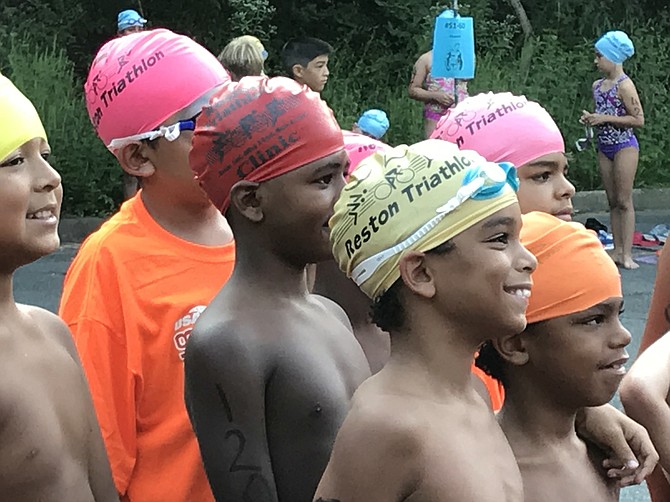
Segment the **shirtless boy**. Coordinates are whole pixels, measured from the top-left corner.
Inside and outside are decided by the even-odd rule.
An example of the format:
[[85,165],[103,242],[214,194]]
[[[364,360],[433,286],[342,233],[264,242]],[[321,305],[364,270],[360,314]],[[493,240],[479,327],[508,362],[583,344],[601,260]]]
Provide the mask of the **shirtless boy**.
[[213,493],[219,501],[261,500],[291,502],[311,501],[339,428],[347,412],[352,394],[371,371],[343,310],[329,299],[307,293],[305,265],[331,259],[327,224],[344,183],[344,173],[348,162],[341,131],[333,116],[318,94],[287,78],[247,77],[220,90],[198,120],[189,161],[213,203],[226,215],[236,237],[237,250],[234,274],[201,316],[188,343],[185,361],[187,406]]
[[607,478],[602,465],[603,455],[579,438],[575,430],[576,414],[581,408],[604,405],[613,397],[626,371],[624,365],[628,358],[625,348],[631,340],[630,334],[621,324],[619,316],[624,307],[619,272],[595,235],[580,224],[564,222],[546,213],[533,212],[523,216],[521,242],[539,261],[533,276],[533,286],[526,317],[529,324],[521,334],[508,334],[489,342],[481,348],[477,363],[505,385],[506,398],[498,420],[513,450],[523,478],[526,502],[561,502],[567,500],[578,502],[617,501],[618,497],[618,481]]
[[[352,175],[336,207],[331,223],[331,239],[338,264],[374,302],[373,321],[390,333],[392,345],[390,362],[356,391],[350,411],[338,434],[330,461],[316,493],[316,499],[352,502],[433,501],[523,501],[522,480],[512,452],[490,409],[474,388],[471,377],[472,354],[492,333],[513,334],[523,330],[535,258],[520,245],[521,216],[515,193],[517,179],[512,166],[489,163],[473,151],[459,151],[456,146],[439,140],[428,140],[409,147],[402,146],[366,159]],[[376,229],[369,224],[372,217],[377,222]],[[355,206],[363,198],[365,205]],[[390,175],[397,183],[389,184]]]
[[[331,299],[343,308],[351,323],[354,333],[366,356],[372,373],[379,371],[388,360],[390,352],[390,342],[388,334],[373,323],[370,316],[371,301],[360,289],[355,283],[342,272],[335,261],[332,259],[318,264],[313,292]],[[353,172],[361,161],[378,151],[383,151],[389,149],[388,145],[364,135],[343,130],[344,146],[349,158],[348,173]]]
[[0,114],[3,118],[0,130],[0,338],[3,347],[0,358],[3,375],[0,392],[0,500],[16,502],[59,502],[63,501],[84,502],[118,501],[102,439],[85,377],[70,334],[65,324],[56,316],[40,308],[14,303],[12,277],[16,269],[56,250],[60,244],[57,229],[62,197],[61,177],[48,163],[50,149],[43,126],[32,104],[8,79],[0,75]]

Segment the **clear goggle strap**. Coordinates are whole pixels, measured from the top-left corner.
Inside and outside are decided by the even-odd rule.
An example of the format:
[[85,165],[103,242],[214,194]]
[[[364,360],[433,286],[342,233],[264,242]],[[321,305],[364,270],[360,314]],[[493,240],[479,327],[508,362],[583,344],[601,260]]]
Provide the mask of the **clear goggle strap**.
[[483,176],[479,175],[467,184],[461,187],[453,197],[445,204],[436,209],[437,212],[445,215],[452,212],[465,202],[468,199],[472,197],[484,186],[485,180]]
[[407,249],[417,242],[429,232],[445,217],[447,213],[439,213],[414,233],[403,241],[364,260],[353,269],[351,278],[356,284],[360,286],[369,279],[380,266],[389,259]]
[[159,131],[166,140],[170,142],[174,141],[180,136],[181,130],[180,123],[178,123],[168,126],[159,127]]
[[160,137],[163,135],[160,130],[152,131],[151,132],[138,134],[125,137],[112,139],[107,146],[108,149],[113,152],[126,146],[126,145],[139,142],[143,140],[147,140],[151,141]]
[[113,139],[107,146],[108,150],[115,151],[129,144],[145,140],[152,141],[164,136],[167,141],[172,142],[179,138],[182,130],[195,130],[195,120],[184,120],[168,126],[162,126],[155,130],[135,135]]

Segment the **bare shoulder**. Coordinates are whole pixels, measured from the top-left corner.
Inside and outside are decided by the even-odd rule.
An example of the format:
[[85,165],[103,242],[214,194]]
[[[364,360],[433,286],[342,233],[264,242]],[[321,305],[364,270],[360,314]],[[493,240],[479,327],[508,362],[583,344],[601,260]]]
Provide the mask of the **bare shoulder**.
[[418,454],[422,444],[422,421],[419,415],[409,412],[402,397],[394,395],[375,392],[375,382],[368,381],[363,383],[354,395],[350,411],[338,435],[337,443],[342,450],[357,451],[366,456],[370,456],[391,461],[398,458],[408,458]]
[[629,94],[633,92],[636,92],[636,87],[634,83],[630,77],[623,80],[619,83],[619,92],[625,94]]
[[186,356],[192,360],[196,358],[201,362],[209,362],[225,360],[239,355],[253,344],[253,334],[251,329],[235,319],[210,317],[203,315],[197,322],[192,331],[187,343]]
[[318,301],[331,313],[339,320],[341,321],[348,330],[353,332],[353,329],[349,319],[343,308],[337,303],[330,299],[324,296],[313,294],[312,297]]
[[274,360],[272,345],[255,324],[232,318],[205,318],[201,317],[196,324],[187,343],[184,361],[188,386],[213,378],[233,378],[237,381],[256,382],[265,381],[269,374]]
[[21,312],[26,315],[43,334],[65,348],[76,361],[79,360],[75,345],[70,330],[63,320],[55,314],[40,307],[22,304],[17,305]]
[[425,52],[417,59],[416,64],[422,66],[427,67],[431,66],[432,56],[430,52]]
[[317,497],[321,496],[323,500],[378,501],[405,500],[415,492],[420,484],[424,468],[422,458],[423,440],[419,420],[401,403],[402,397],[384,394],[378,384],[367,381],[359,388],[354,397],[352,407],[337,435],[330,460],[317,491]]

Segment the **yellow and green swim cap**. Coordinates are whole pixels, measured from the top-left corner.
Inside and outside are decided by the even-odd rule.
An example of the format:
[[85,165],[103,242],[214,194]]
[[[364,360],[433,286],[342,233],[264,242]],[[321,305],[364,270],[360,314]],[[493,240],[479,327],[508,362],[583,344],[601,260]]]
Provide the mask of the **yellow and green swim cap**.
[[461,150],[454,144],[436,139],[430,139],[410,146],[404,145],[374,154],[361,162],[350,178],[335,206],[334,214],[329,223],[334,256],[342,270],[372,299],[379,297],[400,277],[398,265],[401,256],[406,250],[429,251],[452,238],[498,211],[517,202],[518,179],[513,165],[508,163],[490,163],[475,151]]
[[42,138],[47,139],[46,133],[38,114],[30,100],[23,95],[10,80],[0,74],[0,161],[4,160],[9,154],[25,143],[35,138]]

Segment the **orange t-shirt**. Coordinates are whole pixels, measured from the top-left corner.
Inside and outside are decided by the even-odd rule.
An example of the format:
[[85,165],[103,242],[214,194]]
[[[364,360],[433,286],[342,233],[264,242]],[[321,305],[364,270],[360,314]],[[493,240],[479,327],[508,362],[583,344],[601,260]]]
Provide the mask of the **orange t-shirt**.
[[183,356],[186,342],[194,324],[203,310],[231,275],[234,263],[234,243],[222,246],[202,246],[179,239],[159,226],[148,213],[139,195],[123,204],[119,212],[85,240],[66,275],[59,313],[72,331],[88,379],[116,485],[123,501],[206,502],[214,500],[203,468],[198,446],[185,408]]
[[480,378],[486,387],[491,400],[491,405],[494,412],[498,412],[502,407],[504,400],[504,388],[501,382],[487,374],[473,363],[471,367],[471,372]]

